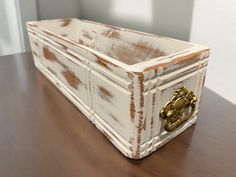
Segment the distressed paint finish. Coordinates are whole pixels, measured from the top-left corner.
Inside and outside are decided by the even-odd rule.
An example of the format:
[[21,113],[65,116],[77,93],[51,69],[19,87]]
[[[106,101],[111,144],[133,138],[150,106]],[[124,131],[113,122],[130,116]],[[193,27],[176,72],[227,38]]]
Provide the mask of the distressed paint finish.
[[47,47],[43,47],[43,55],[45,59],[52,61],[57,61],[57,59],[55,55],[51,52],[49,51]]
[[62,22],[61,26],[64,27],[68,26],[71,22],[71,19],[63,19],[61,20]]
[[[74,104],[86,115],[89,120],[93,122],[96,126],[125,156],[136,159],[143,158],[151,153],[182,132],[196,121],[207,67],[209,52],[208,48],[199,45],[155,35],[115,27],[85,20],[71,19],[61,19],[57,20],[49,20],[34,22],[28,22],[27,25],[32,51],[36,67]],[[166,132],[163,127],[163,120],[158,116],[161,109],[172,96],[176,89],[182,85],[186,86],[189,89],[194,91],[198,99],[197,107],[192,119],[172,132]]]
[[62,72],[69,85],[76,89],[77,89],[77,88],[81,82],[79,78],[74,74],[75,73],[69,70],[66,70]]
[[110,101],[113,97],[110,91],[105,88],[101,86],[98,86],[99,90],[99,96],[103,99],[107,101]]

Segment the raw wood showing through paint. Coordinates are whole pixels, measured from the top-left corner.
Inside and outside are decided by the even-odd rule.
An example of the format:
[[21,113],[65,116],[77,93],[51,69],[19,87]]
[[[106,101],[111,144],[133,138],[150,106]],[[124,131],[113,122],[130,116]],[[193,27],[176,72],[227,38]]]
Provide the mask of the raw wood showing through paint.
[[101,86],[97,87],[99,88],[99,96],[103,99],[107,101],[111,101],[111,100],[113,97],[110,91],[105,88]]
[[[196,122],[199,109],[200,98],[202,93],[209,53],[209,49],[202,46],[167,38],[134,31],[125,29],[121,29],[105,25],[73,19],[65,19],[63,20],[52,20],[27,23],[35,65],[88,119],[92,121],[101,132],[126,156],[135,159],[143,158],[153,152],[184,131]],[[196,108],[192,115],[191,119],[171,132],[166,132],[163,128],[163,121],[159,116],[160,109],[173,95],[179,86],[184,86],[195,93],[197,98]]]
[[71,71],[70,70],[66,70],[62,72],[65,78],[69,85],[76,89],[77,89],[77,88],[81,82],[79,78]]
[[57,61],[57,58],[56,57],[53,53],[48,50],[48,48],[44,47],[43,48],[43,54],[46,60],[47,59],[53,61]]
[[66,27],[67,26],[71,23],[71,19],[63,19],[62,22],[64,22],[60,25],[63,27]]

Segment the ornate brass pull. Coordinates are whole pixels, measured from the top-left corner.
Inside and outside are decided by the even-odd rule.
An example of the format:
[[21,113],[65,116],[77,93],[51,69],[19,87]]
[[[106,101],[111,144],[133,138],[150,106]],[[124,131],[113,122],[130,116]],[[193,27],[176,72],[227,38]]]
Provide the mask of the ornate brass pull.
[[164,127],[166,131],[172,131],[179,126],[191,118],[194,112],[196,107],[196,103],[197,99],[193,91],[189,91],[183,86],[176,90],[173,96],[160,111],[160,117],[164,119],[165,120]]

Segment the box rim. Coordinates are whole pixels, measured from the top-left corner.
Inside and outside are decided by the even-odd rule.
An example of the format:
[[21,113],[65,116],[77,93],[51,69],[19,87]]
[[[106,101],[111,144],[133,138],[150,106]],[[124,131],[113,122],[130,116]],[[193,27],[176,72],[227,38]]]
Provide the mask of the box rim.
[[[74,19],[80,21],[91,23],[104,26],[115,29],[125,31],[127,31],[144,35],[145,35],[164,38],[168,40],[172,40],[179,41],[193,45],[187,49],[167,55],[149,59],[147,61],[143,61],[130,65],[111,57],[96,50],[81,44],[49,30],[44,27],[40,26],[37,25],[38,22],[43,21],[66,20],[64,19],[54,19],[35,21],[30,21],[26,22],[26,26],[32,29],[33,31],[32,27],[38,28],[44,32],[57,38],[64,41],[88,51],[92,53],[93,55],[98,56],[98,60],[102,60],[102,61],[116,66],[124,69],[128,71],[140,74],[145,72],[152,71],[156,69],[160,66],[163,66],[172,64],[176,64],[179,62],[178,59],[182,58],[181,61],[190,60],[191,60],[197,56],[200,56],[199,60],[209,57],[210,50],[208,47],[190,42],[185,41],[176,39],[153,34],[134,30],[126,28],[121,27],[117,27],[115,26],[89,20],[76,18],[65,18],[68,19]],[[194,57],[193,55],[194,52]]]

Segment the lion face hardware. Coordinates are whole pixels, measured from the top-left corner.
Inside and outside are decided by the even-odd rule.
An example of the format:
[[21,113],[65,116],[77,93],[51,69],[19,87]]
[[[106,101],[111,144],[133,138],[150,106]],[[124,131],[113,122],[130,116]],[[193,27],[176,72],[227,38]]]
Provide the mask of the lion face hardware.
[[196,103],[197,99],[193,91],[189,91],[183,86],[176,90],[173,96],[165,105],[161,110],[160,113],[160,117],[164,119],[165,120],[164,127],[166,131],[172,131],[188,120],[192,117],[196,107]]

